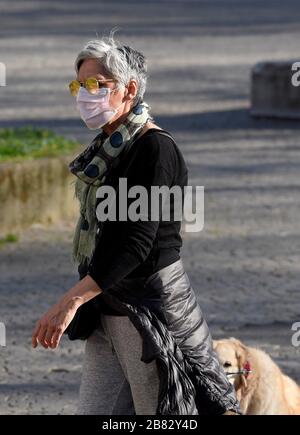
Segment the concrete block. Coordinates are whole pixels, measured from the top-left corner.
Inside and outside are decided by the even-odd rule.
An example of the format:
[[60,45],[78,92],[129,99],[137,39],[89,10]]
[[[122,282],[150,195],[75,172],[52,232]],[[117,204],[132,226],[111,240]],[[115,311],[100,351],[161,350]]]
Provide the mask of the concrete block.
[[295,61],[286,61],[262,62],[258,63],[253,67],[251,75],[251,107],[250,112],[252,116],[273,117],[279,118],[300,119],[300,76],[297,72],[300,68],[300,63],[298,69]]
[[75,155],[49,158],[44,158],[25,161],[18,163],[0,163],[0,235],[2,236],[10,232],[18,231],[27,227],[34,223],[43,223],[41,224],[53,223],[63,219],[75,221],[79,214],[79,203],[74,194],[74,183],[76,178],[69,170],[68,165]]

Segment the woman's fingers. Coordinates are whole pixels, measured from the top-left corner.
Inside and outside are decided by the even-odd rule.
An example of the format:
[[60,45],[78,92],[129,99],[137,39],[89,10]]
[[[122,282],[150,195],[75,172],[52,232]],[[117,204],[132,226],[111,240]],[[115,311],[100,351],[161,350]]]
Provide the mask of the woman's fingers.
[[56,330],[53,335],[52,340],[51,348],[55,348],[58,347],[59,343],[64,331],[66,328],[63,326],[59,326]]
[[49,326],[46,322],[45,324],[42,324],[41,329],[40,327],[39,333],[37,337],[38,342],[45,348],[48,348],[48,346],[46,342],[45,343],[45,338],[47,334]]
[[41,327],[41,325],[39,321],[38,321],[34,330],[32,334],[32,347],[35,348],[37,347],[38,343],[37,337],[39,333],[39,331]]
[[56,326],[57,325],[49,323],[47,327],[46,333],[43,339],[44,347],[49,348],[47,347],[51,347],[53,336],[55,332],[56,328]]
[[32,336],[32,344],[33,348],[37,347],[38,344],[41,344],[44,348],[48,348],[49,346],[49,340],[51,340],[51,337],[55,328],[49,321],[42,318],[37,324]]
[[56,333],[60,331],[54,326],[49,324],[42,327],[40,324],[39,328],[34,332],[32,339],[32,346],[35,348],[39,344],[43,346],[44,348],[53,347],[53,339]]
[[39,342],[43,347],[47,349],[49,347],[53,349],[57,347],[64,332],[74,317],[77,309],[74,303],[72,307],[64,308],[59,311],[54,315],[53,310],[50,315],[48,313],[40,319],[33,333],[32,338],[32,345],[35,349]]
[[52,343],[51,348],[56,348],[59,344],[61,338],[64,332],[71,321],[75,315],[76,309],[69,309],[63,312],[62,312],[60,316],[59,315],[57,319],[57,323],[52,339]]

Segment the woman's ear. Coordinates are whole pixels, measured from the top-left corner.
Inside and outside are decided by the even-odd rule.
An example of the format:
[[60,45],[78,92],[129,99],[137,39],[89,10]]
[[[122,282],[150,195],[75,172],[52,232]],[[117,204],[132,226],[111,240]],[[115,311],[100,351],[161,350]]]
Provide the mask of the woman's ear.
[[126,85],[127,90],[127,94],[125,96],[125,100],[133,100],[137,94],[137,82],[135,79],[131,79],[127,86]]

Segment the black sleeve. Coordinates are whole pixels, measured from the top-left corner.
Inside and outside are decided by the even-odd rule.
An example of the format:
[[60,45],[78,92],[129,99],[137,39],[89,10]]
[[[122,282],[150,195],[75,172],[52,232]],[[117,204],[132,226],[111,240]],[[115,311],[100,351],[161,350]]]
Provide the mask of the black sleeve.
[[[128,221],[108,221],[104,222],[103,232],[97,245],[88,269],[88,273],[104,292],[112,286],[124,278],[140,264],[145,261],[151,250],[159,225],[159,220],[151,220],[150,211],[150,200],[149,198],[148,220]],[[140,185],[145,187],[150,198],[151,186],[171,186],[173,181],[177,165],[173,142],[170,139],[160,135],[160,138],[150,136],[139,144],[139,148],[135,157],[127,174],[127,184],[128,190],[131,186]],[[128,199],[128,207],[135,199]],[[159,211],[159,216],[161,217],[162,210],[160,206]]]

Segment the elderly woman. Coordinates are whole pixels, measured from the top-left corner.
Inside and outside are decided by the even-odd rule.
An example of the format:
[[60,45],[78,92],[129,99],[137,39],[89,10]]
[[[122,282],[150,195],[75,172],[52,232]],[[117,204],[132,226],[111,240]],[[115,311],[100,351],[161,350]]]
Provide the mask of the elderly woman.
[[[183,157],[172,136],[153,122],[149,105],[143,100],[147,77],[146,60],[143,54],[128,46],[121,45],[111,36],[89,42],[78,55],[75,64],[77,78],[70,83],[70,90],[75,99],[82,119],[90,129],[101,129],[90,145],[70,163],[70,170],[76,177],[75,191],[80,203],[80,215],[74,237],[73,253],[78,265],[79,280],[38,322],[32,337],[33,348],[40,343],[44,348],[56,349],[64,332],[68,334],[70,339],[86,339],[85,358],[80,389],[78,414],[114,414],[183,415],[240,413],[235,394],[212,348],[211,336],[184,268],[180,255],[182,240],[180,235],[181,221],[174,218],[176,203],[173,196],[169,194],[170,219],[163,219],[163,208],[159,208],[159,215],[154,220],[151,214],[150,187],[179,187],[182,194],[187,183],[187,169]],[[104,208],[124,203],[124,185],[118,185],[126,180],[126,188],[142,187],[148,195],[139,219],[132,218],[133,195],[126,197],[128,216],[124,217],[124,213],[116,219],[104,219]],[[112,203],[101,191],[103,187],[116,188]]]

